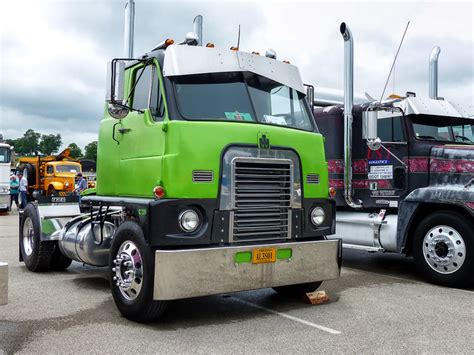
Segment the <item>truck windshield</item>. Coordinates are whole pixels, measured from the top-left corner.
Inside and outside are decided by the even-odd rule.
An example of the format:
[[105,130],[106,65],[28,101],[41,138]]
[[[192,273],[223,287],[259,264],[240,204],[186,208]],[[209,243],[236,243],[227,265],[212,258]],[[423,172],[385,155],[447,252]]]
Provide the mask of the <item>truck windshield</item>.
[[56,165],[56,173],[61,173],[65,172],[74,173],[78,173],[80,172],[80,168],[76,165]]
[[246,72],[229,72],[225,73],[200,74],[175,77],[174,81],[179,111],[185,119],[194,120],[216,120],[253,122],[290,127],[310,131],[314,130],[314,125],[304,98],[304,95],[296,90],[261,76]]
[[9,147],[0,147],[0,163],[9,163],[11,158],[10,159],[11,152]]
[[414,119],[413,122],[414,133],[416,138],[422,140],[431,140],[445,142],[450,142],[470,144],[474,144],[474,124],[465,122],[440,120],[437,123],[435,117],[432,122],[428,122]]

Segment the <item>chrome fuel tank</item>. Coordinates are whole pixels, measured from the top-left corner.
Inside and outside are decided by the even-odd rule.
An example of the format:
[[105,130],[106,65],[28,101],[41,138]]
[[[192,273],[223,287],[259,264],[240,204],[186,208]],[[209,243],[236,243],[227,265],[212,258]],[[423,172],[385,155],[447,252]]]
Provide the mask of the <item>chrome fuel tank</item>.
[[109,252],[112,240],[116,230],[116,226],[112,223],[105,221],[102,228],[99,224],[95,224],[92,228],[91,220],[87,219],[71,223],[64,232],[62,238],[58,242],[62,253],[66,256],[74,260],[95,266],[108,266]]

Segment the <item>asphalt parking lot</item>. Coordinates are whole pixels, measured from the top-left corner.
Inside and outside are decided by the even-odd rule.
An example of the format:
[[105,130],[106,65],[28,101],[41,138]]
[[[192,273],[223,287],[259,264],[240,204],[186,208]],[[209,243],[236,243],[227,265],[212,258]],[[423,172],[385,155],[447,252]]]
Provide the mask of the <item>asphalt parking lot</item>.
[[320,305],[313,305],[280,296],[268,289],[227,295],[211,296],[173,302],[165,318],[160,322],[146,325],[133,323],[120,316],[110,294],[104,268],[94,268],[75,263],[66,271],[41,274],[29,272],[18,260],[18,215],[0,216],[0,260],[9,262],[9,304],[0,308],[0,353],[116,353],[120,352],[161,353],[346,353],[474,353],[474,289],[450,289],[428,284],[416,276],[411,259],[395,255],[370,254],[357,251],[345,251],[341,279],[323,283],[320,289],[325,290],[330,297],[330,302]]

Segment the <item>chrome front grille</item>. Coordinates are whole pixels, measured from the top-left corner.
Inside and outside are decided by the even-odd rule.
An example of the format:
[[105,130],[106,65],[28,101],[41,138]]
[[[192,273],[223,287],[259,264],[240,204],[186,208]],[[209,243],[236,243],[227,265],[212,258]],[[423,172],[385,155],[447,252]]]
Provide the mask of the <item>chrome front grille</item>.
[[232,207],[230,223],[231,241],[240,241],[270,239],[285,239],[291,237],[291,211],[293,191],[293,162],[288,159],[239,158],[233,158],[232,167],[232,174],[231,195]]

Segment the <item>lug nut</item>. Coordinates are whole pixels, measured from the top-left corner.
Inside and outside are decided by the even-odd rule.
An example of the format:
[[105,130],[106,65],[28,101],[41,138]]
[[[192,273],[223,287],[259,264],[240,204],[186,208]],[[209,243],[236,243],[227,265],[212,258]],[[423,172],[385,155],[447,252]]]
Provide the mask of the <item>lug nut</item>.
[[132,262],[130,261],[128,261],[124,263],[125,267],[126,265],[127,267],[132,265]]
[[116,281],[117,280],[117,276],[113,276],[113,280]]
[[112,269],[112,272],[116,272],[116,268],[114,266]]

